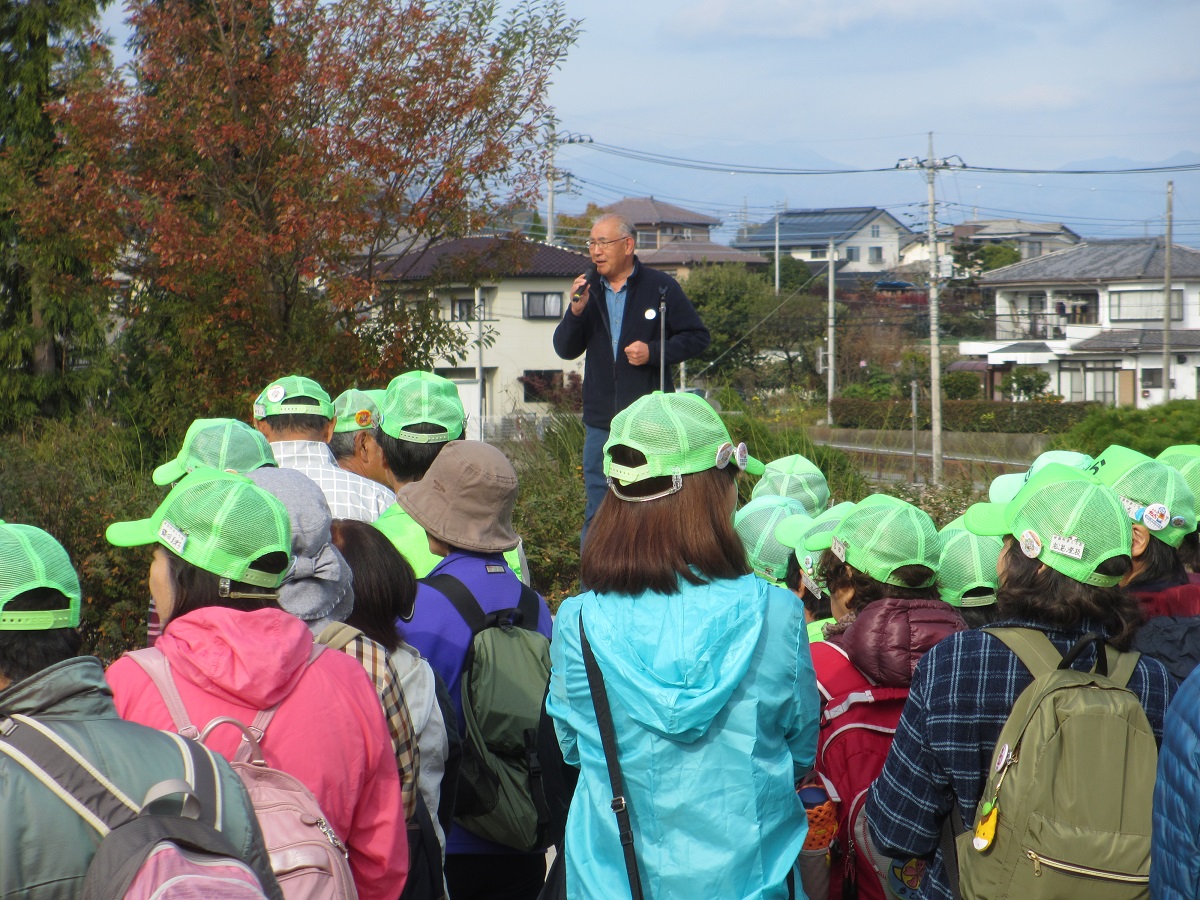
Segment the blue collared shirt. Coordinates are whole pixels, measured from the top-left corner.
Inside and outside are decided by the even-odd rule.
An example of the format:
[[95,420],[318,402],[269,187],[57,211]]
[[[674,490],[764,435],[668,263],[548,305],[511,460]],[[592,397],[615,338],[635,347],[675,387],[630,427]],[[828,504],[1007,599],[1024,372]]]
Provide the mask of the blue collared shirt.
[[628,282],[622,285],[621,289],[614,291],[607,279],[602,276],[601,280],[604,290],[607,309],[609,314],[613,359],[617,358],[618,348],[625,308],[626,290]]

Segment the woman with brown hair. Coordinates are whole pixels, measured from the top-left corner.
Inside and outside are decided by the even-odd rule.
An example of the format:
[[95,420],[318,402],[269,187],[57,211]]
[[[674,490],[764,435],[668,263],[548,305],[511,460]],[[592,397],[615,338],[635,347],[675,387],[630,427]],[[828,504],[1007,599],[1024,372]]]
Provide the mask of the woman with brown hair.
[[811,767],[815,751],[817,702],[802,608],[789,593],[753,576],[732,523],[739,471],[763,472],[742,445],[735,448],[720,417],[697,395],[656,393],[640,399],[616,417],[604,452],[609,491],[592,523],[582,558],[582,578],[591,590],[563,602],[556,620],[548,711],[554,719],[565,760],[581,769],[564,839],[568,897],[618,897],[632,889],[618,824],[609,809],[613,794],[585,656],[591,655],[605,684],[619,755],[615,761],[624,776],[624,804],[631,818],[636,875],[650,897],[791,897],[799,890],[792,870],[808,830],[794,781]]

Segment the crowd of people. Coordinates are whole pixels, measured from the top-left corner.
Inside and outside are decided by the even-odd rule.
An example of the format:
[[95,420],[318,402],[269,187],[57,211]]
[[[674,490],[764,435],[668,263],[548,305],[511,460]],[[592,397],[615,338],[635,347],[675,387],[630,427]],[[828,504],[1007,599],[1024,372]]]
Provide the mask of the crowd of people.
[[[151,895],[168,883],[195,883],[190,896],[494,900],[549,898],[980,898],[1200,896],[1200,824],[1189,803],[1200,791],[1200,596],[1200,445],[1173,446],[1154,459],[1117,445],[1096,456],[1056,450],[991,483],[989,497],[940,529],[922,509],[889,495],[833,498],[822,470],[800,455],[761,463],[702,397],[640,387],[621,402],[593,390],[580,592],[552,611],[531,586],[523,543],[512,523],[520,478],[500,448],[463,438],[466,417],[453,382],[411,371],[377,391],[348,390],[335,399],[307,376],[278,377],[253,400],[249,420],[199,419],[152,479],[169,490],[147,517],[107,528],[113,546],[147,547],[148,643],[108,666],[80,654],[81,585],[66,551],[48,532],[0,522],[0,898]],[[685,335],[671,348],[629,344],[624,359],[635,368],[704,343],[683,298],[637,263],[622,220],[606,217],[592,230],[599,275],[582,276],[560,335],[563,354],[589,353],[589,367],[616,365],[621,304],[656,285]],[[750,500],[738,509],[739,482],[756,476]]]

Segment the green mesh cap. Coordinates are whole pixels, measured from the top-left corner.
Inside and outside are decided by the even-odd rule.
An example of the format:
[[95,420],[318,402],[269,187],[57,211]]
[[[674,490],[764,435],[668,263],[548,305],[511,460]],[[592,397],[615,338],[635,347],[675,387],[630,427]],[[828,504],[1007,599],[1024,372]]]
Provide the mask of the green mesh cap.
[[1059,463],[1046,466],[1025,485],[1014,499],[1006,503],[978,503],[967,510],[964,520],[967,529],[978,535],[1014,536],[1024,554],[1079,582],[1104,587],[1116,586],[1121,577],[1098,574],[1096,568],[1110,558],[1131,554],[1132,522],[1116,493],[1091,474]]
[[[35,631],[78,627],[80,620],[81,590],[79,580],[64,548],[50,534],[33,526],[0,522],[0,631]],[[67,608],[55,610],[27,611],[9,611],[5,607],[14,598],[36,588],[48,588],[58,591],[70,602]]]
[[219,576],[265,588],[277,588],[282,582],[287,570],[273,573],[251,568],[254,561],[266,554],[280,552],[291,558],[291,529],[288,511],[280,501],[242,475],[201,468],[189,474],[175,486],[151,516],[147,519],[111,524],[106,531],[107,540],[115,546],[130,547],[158,543],[191,564]]
[[1177,469],[1123,446],[1113,445],[1102,452],[1088,470],[1116,492],[1132,520],[1144,526],[1151,535],[1174,548],[1178,548],[1186,535],[1196,529],[1195,497],[1184,477]]
[[380,424],[381,416],[380,411],[385,401],[386,390],[377,389],[369,390],[347,389],[334,400],[335,433],[353,432],[374,428]]
[[793,498],[800,501],[810,516],[817,516],[828,507],[830,495],[826,478],[817,466],[805,457],[796,454],[767,463],[762,477],[755,485],[752,491],[752,498],[756,499],[762,496],[775,495]]
[[[939,563],[938,588],[941,599],[954,607],[976,607],[995,604],[998,587],[997,563],[1004,543],[999,536],[973,534],[964,528],[947,527],[941,531],[942,549]],[[970,591],[980,592],[974,596],[964,597]]]
[[[297,414],[306,415],[316,415],[329,419],[334,418],[334,407],[329,395],[315,380],[299,375],[291,375],[275,380],[262,391],[253,403],[253,417],[258,421],[272,416]],[[316,401],[316,405],[295,402],[298,397]]]
[[1177,445],[1169,447],[1157,456],[1155,460],[1175,469],[1181,473],[1194,495],[1200,498],[1200,445]]
[[177,481],[198,467],[205,467],[244,474],[264,466],[276,466],[276,461],[265,437],[253,427],[235,419],[197,419],[189,427],[177,458],[155,468],[152,478],[155,484],[166,485]]
[[[713,468],[724,468],[731,463],[752,474],[763,474],[764,465],[749,455],[743,443],[735,447],[723,422],[711,405],[698,395],[684,392],[666,394],[656,391],[640,398],[612,419],[609,438],[604,447],[604,474],[610,478],[610,488],[616,483],[626,485],[657,477],[673,476],[678,491],[681,475],[701,472]],[[618,444],[643,453],[647,462],[638,466],[625,466],[613,462],[609,451]]]
[[[942,543],[932,519],[923,510],[890,495],[876,494],[867,497],[842,517],[834,530],[814,533],[804,540],[804,548],[809,551],[831,549],[838,558],[877,581],[895,586],[926,587],[935,583]],[[932,570],[933,575],[921,585],[908,585],[893,576],[895,570],[906,565],[922,565]]]
[[[413,371],[398,376],[390,382],[382,405],[380,426],[384,433],[396,439],[416,443],[440,443],[458,439],[464,432],[466,415],[457,389],[453,382],[429,372]],[[411,431],[411,427],[420,423],[440,427],[440,432],[428,434]]]
[[779,542],[775,535],[777,524],[788,518],[802,518],[811,522],[802,502],[792,497],[766,495],[751,500],[734,515],[734,527],[746,550],[748,559],[756,575],[777,585],[784,581],[792,549]]
[[1046,465],[1053,463],[1063,464],[1078,469],[1088,469],[1095,460],[1087,454],[1071,451],[1047,451],[1037,457],[1026,472],[1011,473],[999,476],[989,486],[989,501],[1003,503],[1012,499],[1030,478]]
[[856,503],[845,501],[826,510],[814,518],[795,516],[782,521],[776,526],[775,536],[778,541],[796,552],[802,580],[814,597],[825,593],[825,583],[817,575],[817,563],[820,556],[805,550],[805,542],[811,536],[830,533],[835,530],[843,517],[853,510]]

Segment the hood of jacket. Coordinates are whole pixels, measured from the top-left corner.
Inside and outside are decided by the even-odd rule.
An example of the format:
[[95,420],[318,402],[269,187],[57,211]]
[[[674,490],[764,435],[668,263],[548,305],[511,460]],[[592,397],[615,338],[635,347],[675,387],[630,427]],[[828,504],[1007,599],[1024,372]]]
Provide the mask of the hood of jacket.
[[196,685],[206,692],[232,704],[264,709],[274,705],[288,695],[303,673],[313,647],[313,636],[304,622],[279,609],[268,609],[249,612],[217,607],[200,609],[170,621],[155,646],[167,656],[173,673]]
[[0,717],[19,714],[50,720],[57,718],[73,719],[115,716],[116,712],[111,692],[98,659],[89,656],[69,659],[52,665],[21,681],[13,683],[0,694]]
[[894,687],[907,687],[911,682],[913,670],[923,655],[944,637],[968,628],[955,608],[940,600],[907,600],[887,598],[872,603],[860,612],[838,641],[855,667],[878,684]]
[[684,584],[679,594],[666,595],[650,592],[638,596],[590,595],[584,601],[581,613],[590,643],[602,671],[609,696],[618,698],[631,717],[644,727],[663,736],[690,743],[704,735],[748,671],[762,630],[769,591],[778,590],[752,575],[695,586]]

